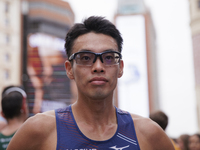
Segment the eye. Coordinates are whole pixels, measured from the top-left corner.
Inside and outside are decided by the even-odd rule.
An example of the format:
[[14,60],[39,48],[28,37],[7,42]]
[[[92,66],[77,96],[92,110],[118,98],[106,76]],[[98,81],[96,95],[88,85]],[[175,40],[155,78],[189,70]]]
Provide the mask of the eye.
[[113,58],[113,56],[106,56],[105,59],[108,60],[112,60]]
[[115,57],[113,53],[105,53],[104,56],[104,60],[107,61],[113,61]]
[[91,53],[80,53],[77,58],[81,61],[84,62],[91,61],[93,57]]
[[85,61],[89,61],[91,58],[88,56],[83,56],[82,55],[81,60]]

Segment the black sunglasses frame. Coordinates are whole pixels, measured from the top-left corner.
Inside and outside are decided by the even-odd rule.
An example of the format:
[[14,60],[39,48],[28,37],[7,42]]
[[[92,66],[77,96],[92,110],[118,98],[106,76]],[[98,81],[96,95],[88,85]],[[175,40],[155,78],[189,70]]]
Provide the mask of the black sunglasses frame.
[[71,60],[75,59],[76,55],[82,53],[90,53],[95,55],[95,57],[93,62],[94,64],[98,56],[99,57],[100,57],[101,62],[103,63],[102,55],[106,53],[117,53],[119,56],[119,60],[123,59],[122,58],[122,56],[120,52],[114,51],[105,51],[101,53],[96,53],[89,51],[79,51],[81,52],[74,53],[69,57],[69,61],[73,61]]

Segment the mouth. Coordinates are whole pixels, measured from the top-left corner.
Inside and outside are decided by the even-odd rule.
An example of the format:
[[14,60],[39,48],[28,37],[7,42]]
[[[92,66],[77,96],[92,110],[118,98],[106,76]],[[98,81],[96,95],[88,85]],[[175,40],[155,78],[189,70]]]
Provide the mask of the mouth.
[[106,78],[102,77],[95,77],[91,79],[90,82],[91,83],[95,85],[102,85],[108,82],[108,80]]

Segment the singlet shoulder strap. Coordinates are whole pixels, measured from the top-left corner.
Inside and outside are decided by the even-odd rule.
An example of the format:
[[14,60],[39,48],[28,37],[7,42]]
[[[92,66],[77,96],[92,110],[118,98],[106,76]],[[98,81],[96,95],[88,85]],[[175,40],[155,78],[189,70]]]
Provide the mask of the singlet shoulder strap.
[[117,136],[122,139],[124,139],[125,136],[127,140],[128,138],[129,140],[129,142],[135,145],[136,145],[137,149],[140,150],[139,144],[138,141],[136,134],[134,123],[133,119],[132,118],[130,113],[126,111],[124,111],[118,108],[116,108],[118,123],[118,127],[119,125]]
[[128,115],[129,113],[129,112],[122,110],[119,108],[115,107],[117,112],[118,113],[122,115]]
[[71,105],[68,106],[64,108],[60,108],[55,110],[56,115],[57,114],[62,113],[60,114],[64,113],[71,112]]

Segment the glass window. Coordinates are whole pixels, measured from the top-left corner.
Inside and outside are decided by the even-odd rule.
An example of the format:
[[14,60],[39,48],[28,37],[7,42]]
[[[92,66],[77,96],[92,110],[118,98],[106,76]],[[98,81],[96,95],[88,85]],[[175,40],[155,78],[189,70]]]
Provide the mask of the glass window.
[[5,18],[5,22],[4,20],[5,24],[6,27],[9,26],[10,22],[8,18]]
[[5,80],[9,80],[10,78],[10,74],[9,70],[5,70],[4,73],[4,78]]
[[5,43],[7,43],[7,45],[10,41],[10,35],[8,34],[6,34],[5,39]]
[[198,7],[200,10],[200,0],[198,0]]
[[5,13],[8,13],[9,12],[9,8],[10,6],[9,2],[5,2]]
[[5,62],[9,62],[10,60],[10,56],[7,52],[4,56],[4,60]]

